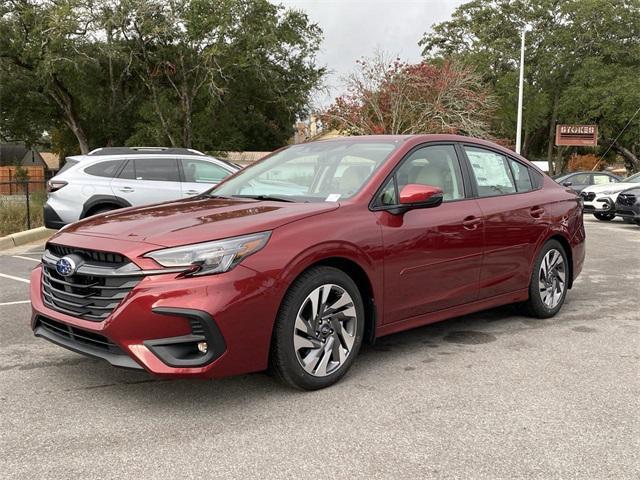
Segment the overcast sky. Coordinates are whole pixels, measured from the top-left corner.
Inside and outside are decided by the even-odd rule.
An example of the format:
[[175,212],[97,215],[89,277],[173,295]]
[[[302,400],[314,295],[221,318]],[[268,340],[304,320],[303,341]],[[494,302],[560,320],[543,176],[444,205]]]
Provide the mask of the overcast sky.
[[429,30],[432,25],[448,19],[455,8],[463,2],[462,0],[271,0],[287,7],[303,10],[309,15],[311,21],[316,23],[323,29],[324,37],[318,57],[319,64],[327,67],[330,72],[325,81],[330,90],[330,96],[318,95],[317,102],[325,106],[344,89],[340,78],[355,69],[355,61],[362,57],[369,57],[378,49],[393,55],[398,54],[402,60],[417,61],[421,59],[421,50],[418,43],[424,32]]

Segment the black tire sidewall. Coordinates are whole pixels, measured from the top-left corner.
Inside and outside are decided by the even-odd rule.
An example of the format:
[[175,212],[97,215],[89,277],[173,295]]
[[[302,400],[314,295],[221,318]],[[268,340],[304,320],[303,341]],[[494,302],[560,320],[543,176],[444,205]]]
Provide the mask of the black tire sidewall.
[[593,213],[594,217],[600,221],[610,221],[614,219],[615,218],[615,214],[609,213]]
[[[557,240],[549,240],[541,249],[536,260],[531,277],[529,291],[529,301],[527,302],[530,313],[539,318],[548,318],[556,315],[563,305],[568,291],[570,269],[569,262],[565,249]],[[548,252],[553,249],[558,250],[562,255],[565,265],[565,271],[566,275],[565,282],[565,287],[560,301],[557,306],[552,309],[548,308],[542,300],[538,285],[538,278],[541,265],[544,258]]]
[[[307,390],[314,390],[326,387],[336,382],[345,375],[355,360],[362,344],[365,322],[365,310],[359,289],[353,280],[344,271],[331,267],[314,267],[301,275],[291,286],[286,294],[275,325],[272,358],[273,368],[286,383],[292,386]],[[306,372],[298,361],[293,342],[293,336],[297,314],[302,303],[313,290],[324,284],[334,284],[344,288],[353,300],[358,320],[354,345],[350,354],[341,367],[335,372],[325,377],[315,377]]]

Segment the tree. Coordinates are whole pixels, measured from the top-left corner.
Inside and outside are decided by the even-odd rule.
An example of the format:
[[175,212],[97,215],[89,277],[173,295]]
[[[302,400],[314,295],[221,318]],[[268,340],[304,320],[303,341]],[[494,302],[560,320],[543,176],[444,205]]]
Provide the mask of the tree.
[[[520,31],[528,25],[525,69],[524,138],[523,153],[535,156],[546,155],[549,161],[553,159],[555,123],[599,123],[601,152],[605,151],[640,106],[640,78],[637,74],[640,64],[640,3],[635,0],[475,0],[459,6],[449,21],[436,25],[421,41],[425,58],[455,57],[476,68],[486,82],[494,86],[499,105],[493,125],[496,135],[515,138],[515,125]],[[615,149],[638,169],[637,154],[640,148],[640,116],[637,116],[617,141]],[[562,167],[565,159],[561,159],[558,166]]]
[[389,62],[380,53],[374,59],[358,61],[359,70],[347,78],[347,94],[337,98],[326,114],[329,124],[339,129],[355,135],[371,134],[459,133],[482,137],[489,136],[489,122],[493,101],[486,88],[482,86],[479,76],[474,73],[473,69],[451,61],[433,63],[407,64],[396,59]]
[[194,147],[203,150],[238,148],[272,149],[283,145],[292,133],[295,118],[306,113],[310,92],[321,80],[325,70],[314,65],[321,31],[304,14],[259,0],[0,0],[0,70],[2,77],[0,92],[0,136],[17,140],[38,139],[45,130],[54,133],[53,140],[65,139],[58,149],[68,151],[66,130],[72,133],[79,151],[85,153],[92,148],[111,145],[146,144]]

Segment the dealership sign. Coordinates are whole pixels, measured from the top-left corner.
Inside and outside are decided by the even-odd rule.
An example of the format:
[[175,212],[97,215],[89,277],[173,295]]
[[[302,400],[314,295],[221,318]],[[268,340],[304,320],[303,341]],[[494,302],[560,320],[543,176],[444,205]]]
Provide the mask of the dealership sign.
[[598,129],[596,125],[556,125],[556,139],[555,144],[558,146],[597,146]]

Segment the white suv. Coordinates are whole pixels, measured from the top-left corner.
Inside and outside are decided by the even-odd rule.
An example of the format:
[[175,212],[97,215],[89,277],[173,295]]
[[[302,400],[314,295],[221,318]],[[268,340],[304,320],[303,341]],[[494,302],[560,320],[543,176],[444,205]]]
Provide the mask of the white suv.
[[615,205],[618,194],[627,189],[636,186],[640,183],[640,172],[627,178],[623,179],[618,183],[613,183],[598,185],[594,185],[583,189],[580,194],[583,200],[585,213],[591,213],[598,219],[604,221],[609,221],[615,218]]
[[98,213],[125,207],[156,203],[195,196],[211,188],[223,179],[239,170],[237,166],[191,149],[152,147],[118,147],[97,149],[86,155],[68,157],[64,166],[48,183],[48,198],[44,208],[45,227],[59,229],[65,225]]

